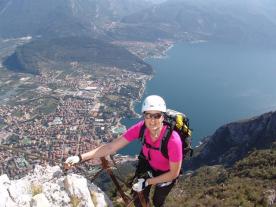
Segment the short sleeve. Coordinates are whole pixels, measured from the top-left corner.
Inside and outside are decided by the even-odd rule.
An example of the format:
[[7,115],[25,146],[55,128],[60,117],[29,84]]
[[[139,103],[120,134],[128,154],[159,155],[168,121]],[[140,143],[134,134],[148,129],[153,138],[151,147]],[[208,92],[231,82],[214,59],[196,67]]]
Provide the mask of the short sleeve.
[[140,130],[142,126],[144,123],[144,121],[141,121],[136,124],[130,127],[127,131],[123,133],[123,137],[128,141],[130,142],[134,140],[139,138],[139,136]]
[[174,162],[178,162],[182,160],[182,142],[177,132],[173,131],[173,132],[168,143],[168,151],[169,161]]

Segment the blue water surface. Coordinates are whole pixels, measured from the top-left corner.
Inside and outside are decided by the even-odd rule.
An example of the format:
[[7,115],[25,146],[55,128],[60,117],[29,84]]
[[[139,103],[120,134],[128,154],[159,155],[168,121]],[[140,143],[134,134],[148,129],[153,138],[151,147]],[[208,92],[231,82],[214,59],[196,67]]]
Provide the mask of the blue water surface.
[[[196,44],[188,43],[177,43],[172,49],[168,51],[168,57],[161,59],[156,59],[152,58],[145,60],[154,67],[155,73],[154,78],[147,83],[144,97],[151,94],[157,94],[162,96],[166,101],[168,107],[183,112],[189,117],[191,126],[193,130],[193,144],[197,145],[201,139],[214,133],[217,128],[230,122],[248,118],[276,109],[276,50],[270,49],[210,42]],[[123,154],[137,154],[140,150],[140,145],[135,142],[119,152]],[[128,127],[138,120],[125,119],[121,122]],[[136,103],[136,111],[140,113],[141,103]]]

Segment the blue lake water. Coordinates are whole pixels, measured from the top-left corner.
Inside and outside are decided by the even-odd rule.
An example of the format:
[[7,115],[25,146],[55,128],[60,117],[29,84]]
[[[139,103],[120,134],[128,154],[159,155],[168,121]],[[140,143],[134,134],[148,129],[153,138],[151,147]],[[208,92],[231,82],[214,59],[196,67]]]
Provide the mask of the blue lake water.
[[[208,42],[195,44],[187,43],[178,43],[172,49],[168,51],[168,57],[163,59],[150,59],[146,60],[154,69],[156,73],[153,79],[147,83],[146,90],[143,98],[148,95],[153,94],[161,95],[166,101],[168,108],[172,108],[185,113],[189,117],[191,126],[193,130],[193,142],[196,146],[203,137],[213,134],[218,127],[230,122],[252,117],[272,110],[276,110],[276,50],[268,49]],[[119,152],[123,154],[137,154],[141,147],[135,142]],[[121,122],[128,127],[138,120],[134,120],[125,119]],[[136,103],[136,111],[140,112],[141,103]]]

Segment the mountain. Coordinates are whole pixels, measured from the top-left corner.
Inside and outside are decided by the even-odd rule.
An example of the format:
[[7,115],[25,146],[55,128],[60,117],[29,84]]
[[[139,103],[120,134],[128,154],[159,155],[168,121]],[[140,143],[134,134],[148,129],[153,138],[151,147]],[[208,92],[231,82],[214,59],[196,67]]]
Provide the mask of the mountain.
[[92,65],[97,66],[114,67],[131,71],[149,74],[153,73],[152,67],[136,56],[130,53],[124,48],[108,43],[99,40],[86,37],[63,37],[65,38],[47,39],[37,39],[29,43],[19,47],[16,50],[12,55],[5,59],[3,63],[8,69],[27,73],[38,74],[41,70],[54,68],[58,70],[69,70],[73,67],[72,63],[77,63],[84,67],[91,68]]
[[41,0],[1,0],[0,5],[0,36],[7,38],[10,37],[18,37],[30,35],[31,36],[61,36],[84,35],[90,35],[94,37],[104,37],[103,31],[105,26],[106,27],[114,21],[117,21],[124,16],[151,6],[154,3],[144,0],[137,1],[129,0],[49,0],[45,1]]
[[273,142],[276,142],[276,110],[275,112],[271,112],[246,120],[230,123],[223,126],[217,129],[213,135],[206,138],[201,146],[196,150],[197,155],[185,164],[185,168],[190,170],[198,168],[204,165],[215,165],[220,164],[226,166],[231,166],[237,161],[243,158],[248,155],[248,153],[256,149],[269,149],[272,145]]
[[221,0],[171,0],[165,1],[159,0],[143,1],[127,0],[50,0],[46,1],[40,0],[2,0],[0,3],[0,37],[4,38],[25,36],[29,35],[34,37],[38,36],[49,37],[80,36],[84,35],[109,41],[116,40],[131,40],[154,41],[160,39],[189,40],[187,41],[200,40],[212,40],[236,43],[256,44],[268,46],[276,46],[276,8],[275,1],[269,0],[235,0],[231,1]]
[[[272,1],[254,1],[245,0],[239,1],[197,0],[193,1],[189,0],[171,0],[158,5],[153,6],[144,10],[130,15],[123,18],[121,22],[125,24],[123,29],[117,28],[115,32],[119,34],[129,29],[132,31],[135,24],[141,31],[146,30],[146,34],[150,34],[155,38],[163,38],[167,37],[179,39],[202,39],[243,43],[255,43],[265,45],[275,44],[276,26],[275,3]],[[137,33],[139,39],[141,33]],[[133,34],[129,35],[133,38]]]

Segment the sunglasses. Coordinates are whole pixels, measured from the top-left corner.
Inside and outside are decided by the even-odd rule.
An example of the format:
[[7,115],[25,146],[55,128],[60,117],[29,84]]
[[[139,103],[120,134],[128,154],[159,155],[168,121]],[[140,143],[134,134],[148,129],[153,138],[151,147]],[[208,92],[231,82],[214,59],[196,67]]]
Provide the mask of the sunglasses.
[[160,119],[162,115],[162,113],[153,113],[155,114],[148,113],[144,113],[144,118],[147,119]]

